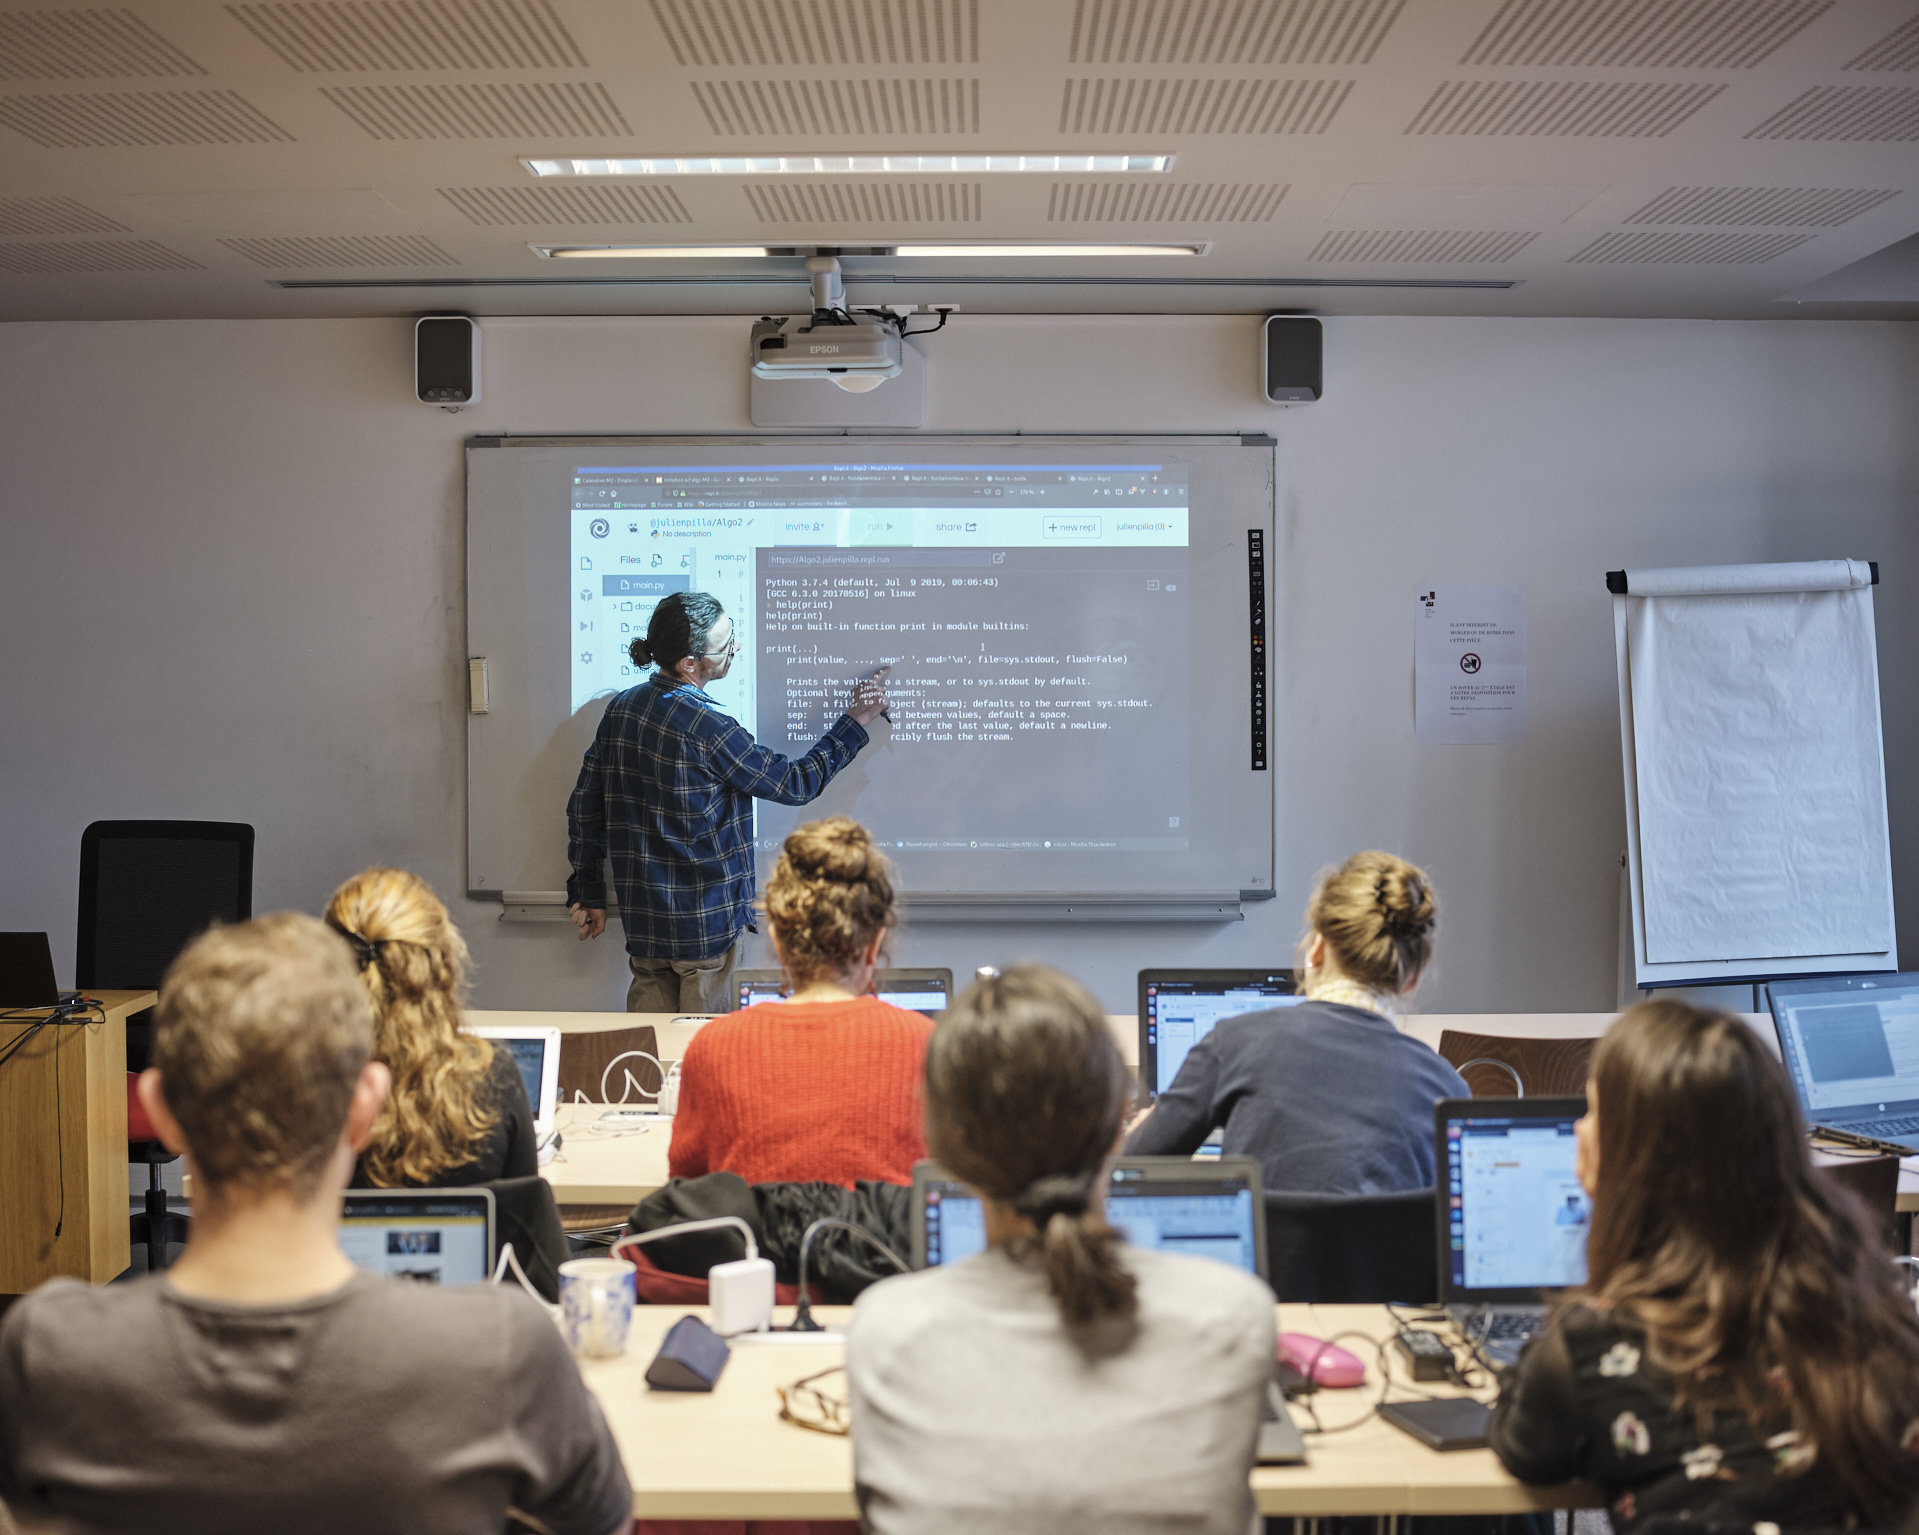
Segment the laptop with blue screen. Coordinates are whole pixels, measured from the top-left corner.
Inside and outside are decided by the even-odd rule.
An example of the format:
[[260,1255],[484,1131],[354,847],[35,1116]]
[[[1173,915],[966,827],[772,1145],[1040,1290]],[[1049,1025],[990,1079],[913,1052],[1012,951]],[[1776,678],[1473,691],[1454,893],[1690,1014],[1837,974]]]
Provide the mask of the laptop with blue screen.
[[1892,1144],[1904,1156],[1919,1146],[1919,973],[1886,973],[1774,982],[1768,988],[1781,1053],[1808,1123]]
[[1281,969],[1142,970],[1138,973],[1139,1077],[1146,1099],[1154,1099],[1171,1087],[1190,1049],[1225,1019],[1305,1001],[1296,991],[1293,972]]

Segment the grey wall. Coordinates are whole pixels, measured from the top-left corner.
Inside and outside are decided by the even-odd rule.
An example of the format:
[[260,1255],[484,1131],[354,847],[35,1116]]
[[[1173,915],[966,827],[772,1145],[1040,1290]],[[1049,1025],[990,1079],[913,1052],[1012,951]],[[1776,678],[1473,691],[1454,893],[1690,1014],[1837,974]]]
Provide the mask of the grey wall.
[[[1908,662],[1919,623],[1919,326],[1898,323],[1344,319],[1327,323],[1327,399],[1289,412],[1266,407],[1255,392],[1257,322],[1243,317],[961,317],[929,345],[929,427],[953,430],[1268,429],[1280,436],[1286,484],[1279,543],[1279,900],[1226,928],[926,928],[903,937],[899,962],[955,966],[1041,956],[1081,973],[1115,1010],[1130,1010],[1140,964],[1265,964],[1288,957],[1315,869],[1365,845],[1393,849],[1426,865],[1442,893],[1442,960],[1420,1003],[1431,1011],[1593,1010],[1614,1002],[1622,806],[1606,567],[1849,556],[1880,559],[1887,580],[1877,593],[1896,881],[1903,895],[1919,876],[1919,677]],[[565,927],[504,925],[463,891],[462,438],[473,432],[747,431],[741,318],[488,321],[484,403],[456,416],[411,401],[408,324],[394,321],[61,323],[0,325],[0,716],[5,722],[0,928],[50,928],[59,970],[70,974],[79,834],[91,819],[139,816],[244,819],[257,825],[256,906],[318,909],[336,882],[370,862],[415,867],[450,898],[477,956],[476,998],[485,1007],[617,1007],[625,978],[616,936],[582,947]],[[1421,746],[1413,740],[1411,595],[1422,583],[1521,582],[1529,595],[1531,734],[1516,747]],[[1901,934],[1912,964],[1919,940],[1909,913]]]

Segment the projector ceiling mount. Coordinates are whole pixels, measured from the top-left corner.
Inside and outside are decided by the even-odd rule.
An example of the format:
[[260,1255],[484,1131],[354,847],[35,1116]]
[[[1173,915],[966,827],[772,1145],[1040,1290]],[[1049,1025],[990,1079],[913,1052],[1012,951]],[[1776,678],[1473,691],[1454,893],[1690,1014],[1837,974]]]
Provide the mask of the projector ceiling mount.
[[824,379],[856,394],[869,391],[902,372],[904,336],[931,333],[944,327],[951,308],[935,306],[940,317],[937,324],[909,331],[906,314],[893,309],[848,309],[839,255],[820,252],[806,258],[812,293],[812,315],[796,325],[791,317],[764,317],[752,327],[749,346],[752,373],[764,379]]

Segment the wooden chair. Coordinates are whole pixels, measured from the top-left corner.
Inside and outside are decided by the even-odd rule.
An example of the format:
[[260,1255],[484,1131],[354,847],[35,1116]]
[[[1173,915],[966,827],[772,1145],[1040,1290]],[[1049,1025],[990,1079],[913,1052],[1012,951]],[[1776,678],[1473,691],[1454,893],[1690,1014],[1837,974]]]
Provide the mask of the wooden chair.
[[[622,1101],[626,1073],[630,1071],[644,1098],[639,1101],[650,1102],[657,1094],[662,1082],[656,1028],[650,1025],[596,1032],[570,1032],[562,1034],[558,1087],[563,1102],[574,1102],[576,1091],[593,1103]],[[621,1055],[638,1050],[654,1059],[634,1058],[623,1062],[608,1075],[608,1066]],[[607,1093],[601,1094],[604,1079]]]
[[[1475,1096],[1583,1096],[1595,1039],[1554,1039],[1493,1036],[1446,1029],[1441,1035],[1437,1052],[1465,1076]],[[1523,1094],[1515,1089],[1523,1083]]]

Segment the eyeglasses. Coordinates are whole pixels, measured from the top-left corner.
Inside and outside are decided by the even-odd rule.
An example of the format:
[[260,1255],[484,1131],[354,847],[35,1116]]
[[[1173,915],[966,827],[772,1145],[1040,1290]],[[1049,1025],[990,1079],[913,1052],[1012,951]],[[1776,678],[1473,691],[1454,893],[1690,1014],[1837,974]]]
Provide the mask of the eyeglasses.
[[845,1436],[850,1433],[850,1404],[846,1397],[832,1394],[814,1384],[830,1376],[843,1375],[844,1366],[834,1366],[787,1385],[775,1387],[781,1403],[780,1418],[801,1428],[832,1435]]
[[718,661],[729,660],[742,648],[736,634],[731,638],[726,646],[719,650],[704,653],[703,658]]

